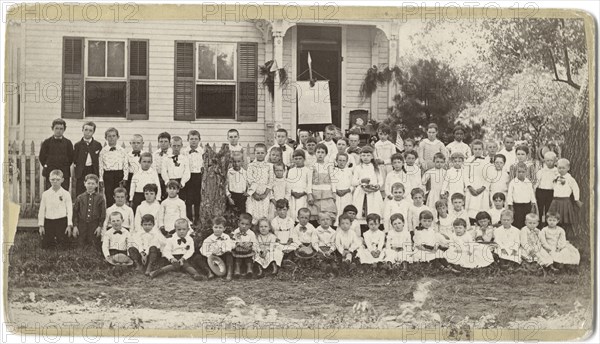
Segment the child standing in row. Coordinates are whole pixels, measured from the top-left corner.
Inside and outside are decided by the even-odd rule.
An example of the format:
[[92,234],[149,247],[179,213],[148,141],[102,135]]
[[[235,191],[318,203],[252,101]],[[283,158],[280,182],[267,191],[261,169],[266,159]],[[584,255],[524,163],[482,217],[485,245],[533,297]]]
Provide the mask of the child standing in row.
[[69,192],[62,188],[64,177],[61,170],[56,169],[50,172],[48,177],[51,187],[42,194],[38,216],[39,233],[42,238],[42,247],[43,249],[62,244],[67,243],[67,237],[72,235],[73,203]]
[[85,182],[85,177],[90,174],[99,175],[99,154],[102,149],[102,144],[93,138],[96,128],[96,124],[93,122],[85,122],[82,127],[83,136],[82,139],[74,144],[74,149],[73,156],[75,168],[74,169],[74,176],[76,179],[76,195],[80,195],[86,191]]
[[319,213],[324,212],[328,212],[333,216],[335,216],[337,210],[334,198],[335,187],[333,184],[333,164],[328,163],[324,160],[328,154],[328,147],[323,144],[318,144],[316,149],[317,161],[313,168],[312,177],[312,191],[308,196],[309,209],[311,209],[311,220],[314,224],[318,222]]
[[97,193],[98,177],[93,174],[88,174],[85,178],[85,184],[86,191],[78,196],[73,206],[73,236],[78,238],[80,246],[83,247],[93,246],[97,248],[100,247],[100,240],[99,236],[102,231],[102,226],[106,217],[106,203],[103,195]]
[[166,187],[168,197],[161,202],[158,217],[158,225],[161,232],[165,238],[170,238],[176,233],[175,224],[178,219],[185,219],[186,213],[186,209],[184,201],[180,199],[178,195],[180,190],[180,186],[178,182],[172,179],[171,181],[167,182]]
[[51,186],[50,178],[49,174],[55,170],[60,170],[63,175],[62,188],[68,191],[70,188],[70,167],[73,162],[73,146],[71,141],[63,136],[64,132],[66,129],[66,123],[63,119],[59,118],[52,121],[53,136],[43,141],[40,148],[39,159],[40,163],[43,167],[42,174],[45,178],[44,190],[48,190]]
[[489,209],[489,183],[486,177],[488,168],[492,166],[484,160],[483,154],[484,150],[484,143],[480,140],[475,140],[472,144],[473,157],[469,162],[469,174],[468,179],[465,184],[466,186],[466,207],[470,222],[471,225],[475,224],[475,216],[480,211],[485,211]]
[[[162,161],[162,177],[166,185],[171,181],[176,181],[179,185],[180,190],[185,187],[191,176],[188,156],[181,154],[181,150],[183,146],[183,142],[180,136],[173,136],[171,145],[172,153],[167,159]],[[185,201],[185,194],[180,192],[179,197],[180,198]]]
[[337,165],[333,171],[333,187],[335,195],[336,214],[342,214],[344,208],[352,203],[352,193],[354,189],[353,185],[352,185],[353,169],[347,166],[348,159],[349,155],[347,153],[339,152],[336,159]]
[[511,181],[509,185],[507,197],[507,204],[509,209],[514,211],[514,225],[518,228],[522,228],[525,224],[525,215],[531,212],[537,213],[535,196],[532,183],[526,176],[528,168],[523,162],[516,164],[517,171],[516,178]]
[[426,171],[434,166],[434,157],[435,153],[442,153],[446,157],[448,153],[445,146],[441,141],[437,139],[438,127],[435,123],[428,124],[427,135],[428,137],[420,142],[418,150],[418,155],[421,159],[421,167],[423,171]]
[[544,154],[544,160],[543,167],[537,172],[536,177],[535,193],[539,214],[539,223],[540,229],[546,225],[545,219],[545,214],[547,213],[552,202],[554,189],[554,181],[558,175],[558,171],[555,165],[557,158],[556,153],[549,151]]
[[109,207],[114,204],[113,193],[116,188],[123,185],[127,180],[129,172],[129,163],[127,154],[123,148],[117,144],[119,137],[119,133],[117,129],[111,127],[106,130],[105,135],[108,144],[104,146],[99,155],[100,173],[99,177],[100,183],[104,188],[107,206]]
[[373,149],[368,146],[362,148],[360,156],[360,163],[355,167],[353,177],[353,185],[356,189],[353,196],[353,200],[352,204],[356,206],[358,210],[357,219],[365,219],[368,214],[372,213],[380,215],[383,208],[383,201],[379,192],[383,185],[379,168],[373,157]]
[[445,156],[441,153],[437,152],[434,156],[434,167],[425,172],[422,178],[422,185],[427,185],[428,181],[430,186],[428,194],[426,203],[429,208],[434,208],[437,201],[441,198],[444,179],[445,179],[446,171],[443,167],[445,163]]
[[457,152],[462,153],[467,160],[471,155],[471,148],[467,144],[463,142],[465,134],[464,129],[458,126],[454,128],[454,141],[450,143],[446,146],[447,154],[450,155]]
[[381,170],[382,179],[385,180],[388,172],[392,171],[392,163],[391,159],[392,155],[396,153],[396,147],[389,139],[391,133],[391,129],[385,125],[381,125],[378,129],[378,133],[379,141],[376,142],[374,146],[375,155],[375,159]]
[[248,180],[248,196],[246,207],[248,213],[253,216],[253,221],[256,221],[260,218],[269,216],[270,196],[274,179],[273,166],[266,161],[266,146],[261,143],[255,144],[255,161],[249,164],[247,172]]
[[161,206],[157,199],[157,195],[159,191],[158,184],[152,183],[150,184],[146,184],[143,188],[144,201],[138,206],[135,212],[135,216],[133,233],[141,233],[143,230],[142,222],[142,218],[147,215],[152,215],[153,219],[154,230],[159,233],[158,228],[157,221],[159,217]]
[[189,162],[190,178],[183,190],[185,194],[186,211],[187,217],[193,223],[198,223],[200,212],[200,205],[202,189],[202,181],[203,163],[204,165],[203,156],[204,150],[200,144],[201,138],[200,133],[196,130],[190,130],[187,137],[190,148],[183,153],[187,156]]
[[304,164],[305,158],[305,152],[301,150],[297,150],[293,152],[294,167],[290,168],[287,178],[288,186],[291,195],[290,200],[290,211],[294,219],[297,215],[299,210],[308,206],[308,194],[312,193],[313,169],[305,166]]
[[[130,200],[132,209],[135,213],[137,208],[145,200],[144,191],[145,185],[152,184],[159,185],[160,183],[159,177],[156,171],[152,167],[152,153],[145,152],[140,154],[139,161],[140,168],[133,175],[131,179],[130,190]],[[160,194],[157,189],[157,197],[160,198]]]
[[[128,231],[133,230],[134,226],[134,213],[132,209],[126,204],[127,198],[127,193],[126,189],[122,187],[117,187],[119,188],[114,189],[114,196],[111,198],[114,200],[114,204],[107,208],[106,213],[110,214],[114,212],[117,212],[121,214],[121,221],[122,227]],[[104,230],[103,235],[110,227],[110,221],[107,216],[103,228]]]
[[163,132],[158,135],[158,149],[153,154],[153,167],[157,173],[162,178],[159,178],[160,197],[156,198],[161,201],[167,198],[166,186],[164,181],[162,177],[162,168],[164,161],[166,161],[172,153],[170,146],[171,138],[170,134],[167,132]]
[[574,237],[573,226],[577,221],[577,209],[581,207],[583,204],[580,200],[580,190],[576,180],[569,174],[570,166],[570,162],[565,158],[558,160],[557,166],[558,174],[553,183],[554,189],[552,204],[550,204],[549,211],[558,214],[562,225],[566,231],[568,240],[572,240]]
[[247,172],[243,167],[243,155],[239,152],[232,152],[232,167],[229,168],[226,179],[227,179],[226,195],[228,203],[228,207],[233,209],[237,213],[246,213],[246,205],[248,197],[248,177]]

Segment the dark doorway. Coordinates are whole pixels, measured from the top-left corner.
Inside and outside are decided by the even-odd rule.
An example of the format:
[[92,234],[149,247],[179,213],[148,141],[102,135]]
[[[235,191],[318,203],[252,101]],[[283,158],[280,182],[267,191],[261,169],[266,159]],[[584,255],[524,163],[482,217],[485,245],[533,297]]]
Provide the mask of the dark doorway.
[[[313,78],[317,80],[329,80],[329,85],[331,105],[332,123],[339,127],[341,126],[341,63],[342,59],[341,54],[341,27],[315,26],[297,26],[297,33],[298,44],[297,55],[297,80],[302,81],[309,80],[308,65],[307,57],[310,52],[312,62]],[[325,125],[321,124],[307,124],[303,125],[298,125],[298,129],[307,129],[313,131],[323,131]]]

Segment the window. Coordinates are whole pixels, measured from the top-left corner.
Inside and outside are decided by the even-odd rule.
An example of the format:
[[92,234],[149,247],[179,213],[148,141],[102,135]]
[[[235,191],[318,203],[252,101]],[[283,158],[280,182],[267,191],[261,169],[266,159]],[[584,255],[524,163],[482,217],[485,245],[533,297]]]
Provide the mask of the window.
[[63,42],[63,84],[62,113],[64,118],[103,117],[121,117],[129,119],[148,119],[148,40],[120,40],[112,39],[108,40],[76,37],[64,37]]
[[236,44],[230,43],[212,43],[198,42],[196,50],[197,59],[196,84],[196,119],[209,118],[235,118],[236,87],[235,66],[235,58]]
[[229,43],[207,42],[175,41],[175,101],[174,106],[175,120],[192,121],[196,119],[236,119],[240,121],[257,121],[257,93],[258,45],[254,43]]

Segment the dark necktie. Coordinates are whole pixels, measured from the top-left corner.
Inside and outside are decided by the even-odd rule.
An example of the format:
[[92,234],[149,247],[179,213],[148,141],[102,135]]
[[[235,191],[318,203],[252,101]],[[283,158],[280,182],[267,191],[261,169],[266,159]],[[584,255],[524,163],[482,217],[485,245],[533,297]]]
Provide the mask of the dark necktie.
[[195,149],[191,149],[189,152],[189,154],[196,153],[197,153],[199,152]]
[[122,231],[118,230],[114,230],[114,234],[117,235],[117,234],[120,235],[122,234]]
[[284,152],[286,151],[286,145],[284,144],[285,145],[280,145],[281,150]]
[[494,164],[494,158],[492,157],[490,157],[490,163],[493,164]]
[[112,147],[108,150],[111,151],[116,151],[116,147]]
[[178,167],[181,165],[178,162],[178,155],[174,155],[172,158],[173,162],[176,167]]
[[302,226],[300,227],[301,231],[306,231],[307,229],[307,227],[306,226]]
[[484,160],[484,157],[480,156],[474,158],[475,160],[479,159]]
[[166,153],[166,151],[161,151],[159,154],[161,157],[165,155]]
[[186,239],[185,238],[181,238],[177,240],[178,245],[181,245],[181,243],[186,243]]
[[133,150],[135,151],[132,151],[133,156],[138,157],[140,157],[140,153],[142,153],[138,150]]
[[221,236],[216,238],[218,239],[216,240],[225,240],[225,238]]

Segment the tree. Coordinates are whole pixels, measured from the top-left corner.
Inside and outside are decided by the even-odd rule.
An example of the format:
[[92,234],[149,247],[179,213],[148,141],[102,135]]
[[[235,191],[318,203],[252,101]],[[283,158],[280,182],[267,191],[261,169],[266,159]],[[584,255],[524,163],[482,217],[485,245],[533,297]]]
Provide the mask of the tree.
[[564,83],[579,91],[580,85],[575,78],[579,73],[579,69],[587,63],[584,24],[583,19],[543,18],[545,19],[490,19],[483,22],[490,51],[489,58],[491,63],[505,75],[511,75],[521,72],[526,65],[538,65],[552,73],[554,81]]
[[554,82],[551,74],[537,68],[530,67],[515,75],[508,81],[508,87],[479,105],[466,109],[458,117],[463,120],[469,118],[474,121],[479,122],[485,121],[494,134],[499,138],[509,133],[514,135],[519,139],[525,139],[531,142],[534,150],[549,141],[564,142],[564,136],[568,129],[576,97],[575,88]]

